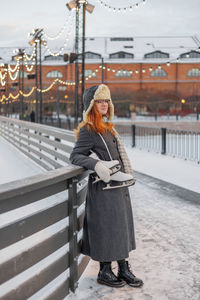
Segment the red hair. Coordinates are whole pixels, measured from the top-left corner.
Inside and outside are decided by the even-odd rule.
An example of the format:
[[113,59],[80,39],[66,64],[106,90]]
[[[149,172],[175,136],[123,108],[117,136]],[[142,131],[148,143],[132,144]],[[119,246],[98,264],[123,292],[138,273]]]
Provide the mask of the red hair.
[[[97,133],[103,134],[107,131],[110,131],[114,136],[114,129],[113,131],[114,124],[110,122],[103,122],[103,119],[101,114],[98,110],[96,106],[95,101],[94,104],[92,108],[88,114],[87,118],[87,122],[85,121],[83,121],[80,123],[75,131],[75,139],[77,140],[80,129],[87,124],[88,131],[89,129],[90,131],[90,126],[92,127],[96,134]],[[106,115],[108,117],[110,114],[110,108],[108,108],[108,111]]]

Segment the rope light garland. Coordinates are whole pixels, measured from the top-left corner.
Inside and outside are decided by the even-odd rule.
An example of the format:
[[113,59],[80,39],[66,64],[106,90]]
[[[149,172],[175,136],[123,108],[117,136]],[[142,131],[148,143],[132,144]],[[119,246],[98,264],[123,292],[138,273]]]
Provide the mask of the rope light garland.
[[12,73],[16,72],[17,69],[19,65],[19,60],[17,60],[17,63],[15,67],[14,68],[13,70],[10,63],[9,65],[8,63],[8,72],[12,72]]
[[123,7],[115,7],[108,4],[104,1],[100,0],[95,0],[99,2],[101,6],[109,10],[112,10],[114,12],[120,12],[118,13],[123,12],[131,11],[135,8],[138,8],[140,4],[145,4],[146,2],[146,0],[141,0],[131,5]]
[[[16,99],[18,98],[20,94],[24,96],[24,97],[28,97],[32,95],[32,94],[36,89],[36,87],[32,87],[31,91],[30,92],[26,94],[27,93],[24,93],[20,90],[16,96],[15,94],[15,96],[11,93],[10,92],[7,98],[4,94],[0,100],[0,102],[3,102],[4,100],[8,101],[10,99],[8,98]],[[75,82],[65,82],[57,78],[49,85],[51,86],[47,87],[49,88],[43,89],[42,90],[38,88],[37,91],[40,92],[45,93],[52,89],[54,85],[58,82],[63,85],[75,85]]]

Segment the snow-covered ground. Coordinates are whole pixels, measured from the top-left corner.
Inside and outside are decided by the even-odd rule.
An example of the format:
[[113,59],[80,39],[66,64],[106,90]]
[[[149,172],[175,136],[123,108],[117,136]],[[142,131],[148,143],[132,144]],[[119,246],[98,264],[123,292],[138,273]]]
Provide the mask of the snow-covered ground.
[[[157,184],[153,178],[146,180],[145,176],[138,174],[136,184],[130,189],[136,232],[137,250],[130,253],[130,261],[135,274],[144,280],[144,286],[140,289],[136,289],[126,286],[120,289],[115,289],[99,285],[95,282],[98,271],[98,263],[91,260],[86,270],[80,280],[78,289],[75,294],[71,294],[67,299],[74,300],[93,300],[97,299],[106,300],[180,300],[200,300],[200,258],[199,254],[200,244],[200,205],[194,203],[185,197],[183,192],[183,197],[177,195],[172,186],[165,186]],[[137,149],[126,146],[127,152],[131,160],[132,164],[134,170],[163,180],[196,192],[200,193],[200,166],[196,163],[166,156]],[[44,172],[42,169],[15,148],[0,137],[0,184]],[[35,294],[31,299],[36,300],[43,299],[46,291]],[[40,205],[53,205],[53,199],[45,204],[45,200],[41,200]],[[15,284],[22,279],[23,274],[19,274],[14,281]],[[6,258],[5,248],[0,255],[2,261]],[[118,271],[115,263],[113,263],[114,272]],[[48,235],[52,229],[50,227],[46,230]],[[56,282],[57,286],[61,281],[58,277]],[[39,238],[45,237],[38,232]],[[5,219],[2,214],[2,222],[5,223]],[[21,247],[26,243],[23,239]],[[32,213],[29,208],[27,214]],[[35,242],[31,240],[28,245]],[[66,249],[61,249],[58,251],[66,251]],[[54,230],[58,230],[57,225],[56,226]],[[10,256],[12,253],[7,252]]]
[[38,165],[28,158],[22,152],[18,151],[15,147],[8,143],[5,139],[0,136],[0,184],[6,183],[12,181],[34,175],[44,172],[44,170]]
[[[160,300],[200,300],[200,256],[199,252],[200,246],[200,205],[182,199],[178,197],[170,190],[168,190],[164,187],[155,187],[153,178],[150,183],[145,181],[143,177],[139,177],[134,187],[130,189],[132,202],[136,235],[136,239],[137,249],[130,253],[129,261],[132,267],[133,272],[144,281],[144,286],[140,289],[135,289],[128,286],[118,289],[100,285],[95,281],[99,270],[99,263],[91,260],[84,274],[80,279],[79,286],[74,295],[72,293],[68,299],[73,300]],[[113,263],[114,272],[117,272],[116,262]]]
[[187,189],[200,193],[200,164],[195,163],[197,162],[187,161],[182,159],[164,155],[157,153],[147,151],[129,147],[127,145],[126,149],[128,155],[131,160],[132,166],[134,170],[174,184]]

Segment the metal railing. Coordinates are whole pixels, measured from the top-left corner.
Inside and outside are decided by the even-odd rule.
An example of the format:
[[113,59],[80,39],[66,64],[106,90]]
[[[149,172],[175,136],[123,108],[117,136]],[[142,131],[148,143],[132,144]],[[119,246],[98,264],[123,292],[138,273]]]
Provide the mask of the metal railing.
[[85,212],[84,205],[87,189],[87,179],[88,172],[82,168],[70,165],[60,166],[62,162],[67,163],[63,153],[60,157],[59,151],[71,151],[67,144],[73,142],[72,133],[36,124],[15,120],[0,117],[1,129],[1,135],[23,152],[44,167],[48,172],[23,179],[0,185],[0,209],[1,213],[0,224],[0,299],[49,299],[62,299],[68,295],[70,291],[74,292],[78,284],[78,280],[89,262],[89,257],[80,254],[83,221]]
[[115,125],[116,128],[120,134],[123,141],[125,145],[135,147],[142,149],[146,149],[149,151],[155,151],[155,152],[181,158],[187,160],[191,160],[200,163],[200,132],[196,131],[177,130],[165,128],[152,127],[148,127],[135,125]]
[[12,144],[30,158],[47,170],[58,168],[69,163],[69,154],[73,147],[74,139],[74,135],[72,131],[47,126],[14,119],[10,119],[5,117],[0,117],[0,135],[4,137],[8,142]]

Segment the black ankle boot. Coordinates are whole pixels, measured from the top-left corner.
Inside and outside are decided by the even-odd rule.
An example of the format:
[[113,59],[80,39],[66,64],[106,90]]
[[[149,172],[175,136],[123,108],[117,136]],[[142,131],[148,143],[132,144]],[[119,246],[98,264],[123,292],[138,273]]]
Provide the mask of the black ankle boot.
[[111,267],[111,263],[107,263],[101,262],[100,265],[100,270],[98,274],[97,281],[98,283],[107,285],[113,287],[123,287],[126,283],[122,280],[117,278],[113,272],[112,271]]
[[133,287],[141,287],[143,285],[143,281],[135,276],[131,271],[130,268],[128,261],[125,261],[121,263],[118,262],[119,269],[118,270],[118,279],[124,280],[127,284]]

